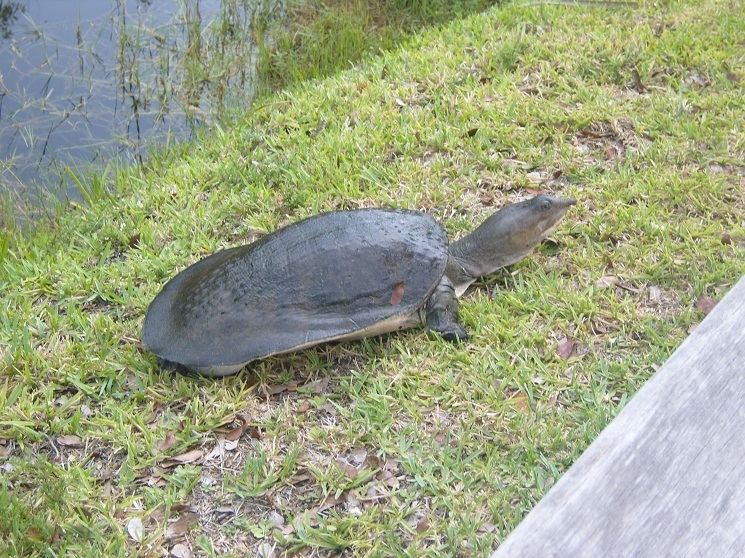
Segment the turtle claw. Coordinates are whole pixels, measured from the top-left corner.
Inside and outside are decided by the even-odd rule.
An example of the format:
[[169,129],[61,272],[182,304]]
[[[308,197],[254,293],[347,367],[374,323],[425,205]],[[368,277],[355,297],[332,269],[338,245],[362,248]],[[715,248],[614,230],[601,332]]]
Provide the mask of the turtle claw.
[[469,340],[470,336],[464,328],[458,324],[452,324],[451,326],[440,332],[443,338],[447,341],[452,343],[456,343],[465,342]]

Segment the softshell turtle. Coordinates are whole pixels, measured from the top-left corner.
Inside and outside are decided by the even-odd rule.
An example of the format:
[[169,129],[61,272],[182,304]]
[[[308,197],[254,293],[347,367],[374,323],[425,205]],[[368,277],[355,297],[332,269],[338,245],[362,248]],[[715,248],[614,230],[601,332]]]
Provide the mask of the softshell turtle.
[[210,376],[232,375],[253,360],[309,347],[327,341],[356,339],[411,327],[423,322],[452,342],[468,338],[466,331],[457,320],[458,297],[478,278],[522,259],[556,228],[573,200],[541,195],[500,209],[471,233],[449,246],[446,232],[430,215],[409,210],[367,209],[323,213],[289,225],[253,243],[220,251],[195,263],[172,278],[150,304],[144,322],[143,345],[164,361]]

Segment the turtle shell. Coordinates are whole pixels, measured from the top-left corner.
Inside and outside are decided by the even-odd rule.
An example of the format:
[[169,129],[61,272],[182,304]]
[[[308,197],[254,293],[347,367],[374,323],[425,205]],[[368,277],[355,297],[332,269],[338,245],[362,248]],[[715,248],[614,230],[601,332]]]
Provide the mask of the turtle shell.
[[363,209],[324,213],[287,226],[251,244],[220,251],[195,263],[172,278],[150,304],[144,321],[143,336],[144,345],[162,359],[208,375],[225,375],[235,372],[250,361],[332,340],[390,331],[416,315],[442,278],[447,260],[447,236],[439,224],[425,213],[397,210]]

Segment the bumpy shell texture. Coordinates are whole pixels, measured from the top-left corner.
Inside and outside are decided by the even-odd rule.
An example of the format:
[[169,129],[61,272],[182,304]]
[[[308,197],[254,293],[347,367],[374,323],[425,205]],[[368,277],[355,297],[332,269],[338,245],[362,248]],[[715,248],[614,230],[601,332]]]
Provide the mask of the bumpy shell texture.
[[447,259],[447,236],[435,220],[423,213],[377,209],[365,209],[321,214],[283,228],[252,244],[217,252],[190,266],[170,280],[152,302],[145,317],[143,339],[145,346],[162,359],[193,369],[239,365],[267,356],[354,334],[389,319],[413,314],[424,304],[443,275]]

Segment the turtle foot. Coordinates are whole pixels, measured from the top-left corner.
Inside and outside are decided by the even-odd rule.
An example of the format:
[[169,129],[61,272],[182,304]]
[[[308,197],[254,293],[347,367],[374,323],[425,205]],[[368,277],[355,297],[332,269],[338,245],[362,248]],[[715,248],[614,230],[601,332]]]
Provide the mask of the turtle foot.
[[453,343],[458,343],[468,341],[470,337],[466,330],[458,324],[450,324],[450,326],[440,331],[443,338],[447,341]]

